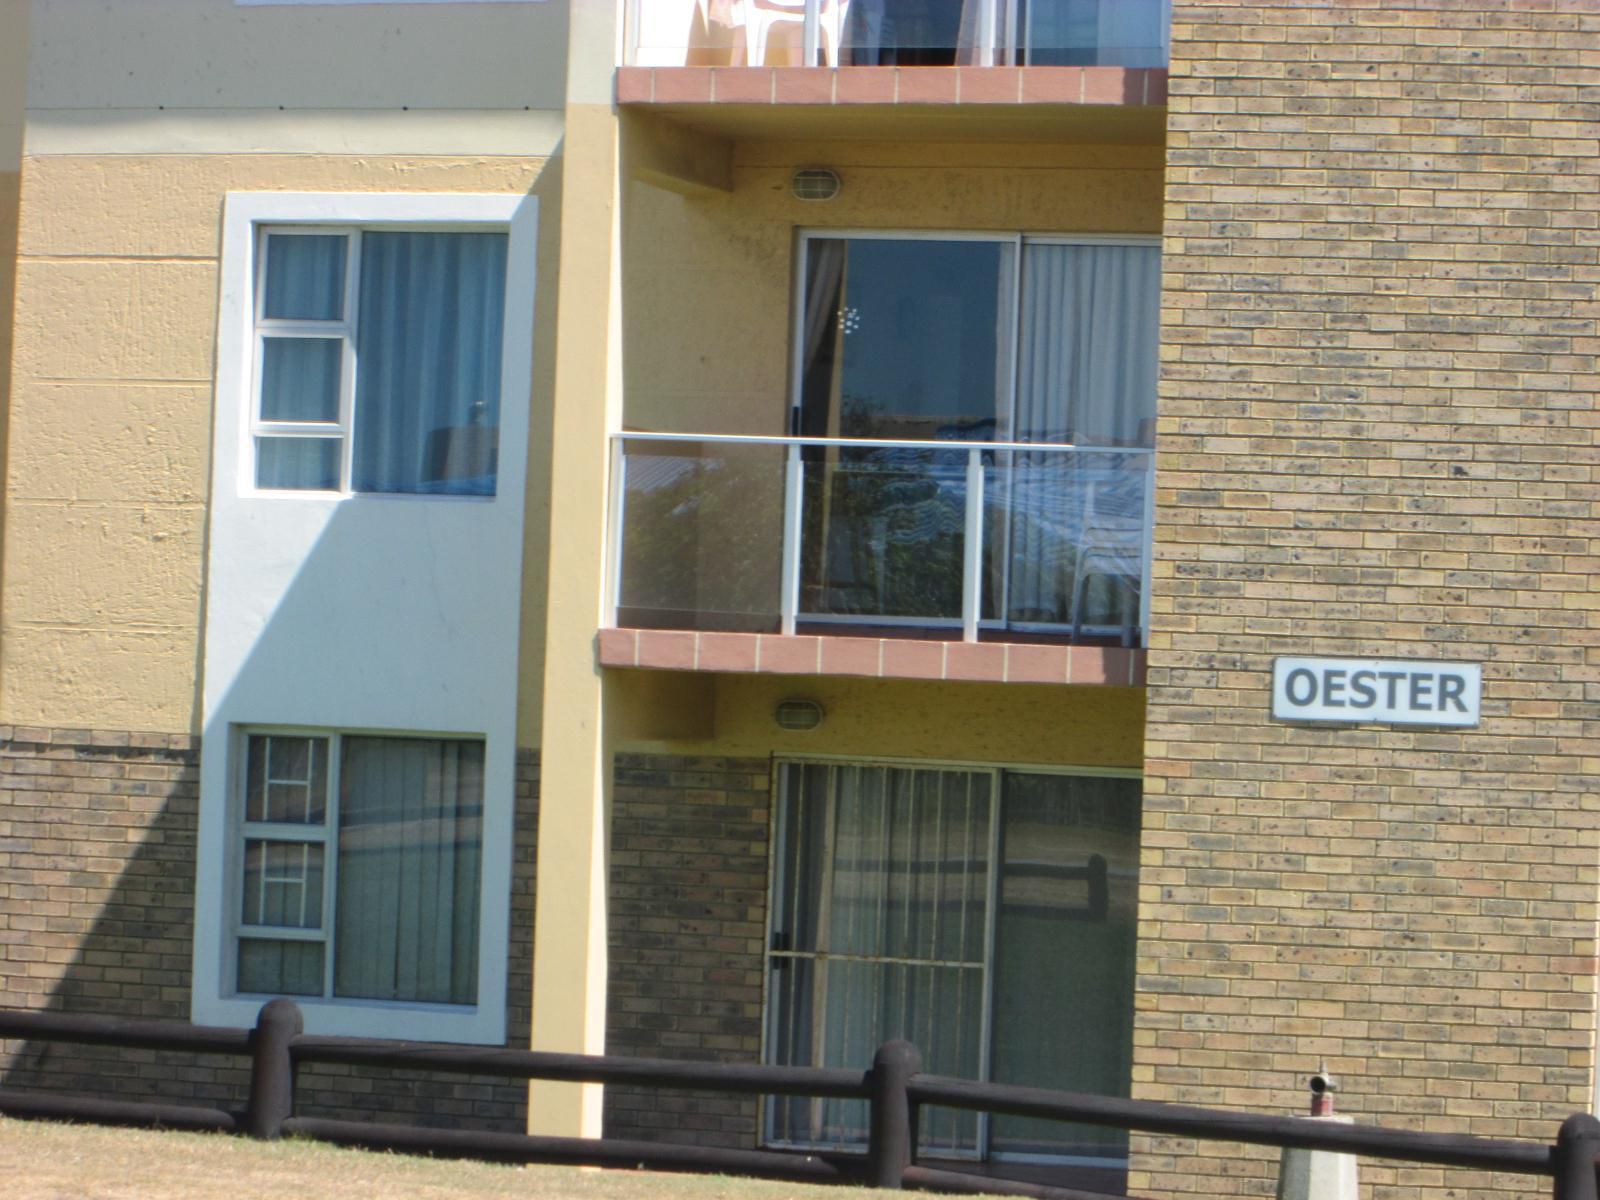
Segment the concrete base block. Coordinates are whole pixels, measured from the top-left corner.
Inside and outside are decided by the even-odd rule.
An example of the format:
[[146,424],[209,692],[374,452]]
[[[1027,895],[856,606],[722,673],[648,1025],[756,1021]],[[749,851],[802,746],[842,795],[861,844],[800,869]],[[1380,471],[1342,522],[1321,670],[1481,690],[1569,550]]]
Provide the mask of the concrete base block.
[[[1327,1151],[1287,1148],[1281,1153],[1277,1200],[1358,1200],[1357,1160],[1354,1156]],[[1334,1116],[1305,1119],[1351,1123],[1351,1118]]]

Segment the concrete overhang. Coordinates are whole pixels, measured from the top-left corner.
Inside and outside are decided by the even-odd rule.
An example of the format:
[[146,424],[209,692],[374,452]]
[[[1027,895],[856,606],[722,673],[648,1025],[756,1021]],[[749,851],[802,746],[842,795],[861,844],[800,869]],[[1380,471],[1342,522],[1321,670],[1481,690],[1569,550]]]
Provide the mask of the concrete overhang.
[[1155,145],[1165,142],[1167,71],[1110,67],[847,67],[843,68],[637,67],[617,71],[617,101],[626,110],[649,113],[705,135],[728,140],[986,141]]

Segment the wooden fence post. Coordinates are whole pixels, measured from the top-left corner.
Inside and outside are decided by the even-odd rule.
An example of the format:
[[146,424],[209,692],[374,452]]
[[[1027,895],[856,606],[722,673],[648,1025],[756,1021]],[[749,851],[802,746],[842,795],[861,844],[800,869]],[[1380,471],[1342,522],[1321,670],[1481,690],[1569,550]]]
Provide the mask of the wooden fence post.
[[866,1184],[874,1188],[902,1189],[904,1171],[914,1160],[915,1123],[908,1087],[909,1080],[921,1070],[920,1054],[911,1043],[896,1039],[881,1046],[875,1055],[869,1078],[870,1094],[870,1127]]
[[276,1140],[280,1135],[283,1122],[293,1113],[294,1070],[290,1048],[292,1042],[303,1030],[302,1012],[294,1001],[280,997],[263,1005],[251,1036],[252,1064],[249,1098],[242,1130],[253,1138]]
[[1600,1153],[1600,1121],[1588,1113],[1578,1113],[1567,1118],[1559,1129],[1553,1159],[1555,1171],[1554,1200],[1600,1200],[1595,1169],[1596,1158]]

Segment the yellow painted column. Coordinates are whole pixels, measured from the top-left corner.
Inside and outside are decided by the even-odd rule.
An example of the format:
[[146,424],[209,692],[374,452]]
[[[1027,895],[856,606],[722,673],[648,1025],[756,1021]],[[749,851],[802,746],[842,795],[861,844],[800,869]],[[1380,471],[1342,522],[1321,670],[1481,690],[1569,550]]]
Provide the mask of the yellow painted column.
[[[606,715],[606,688],[593,645],[605,611],[610,434],[621,426],[620,141],[613,86],[621,21],[616,0],[572,0],[561,190],[560,268],[551,468],[551,529],[542,729],[531,1044],[535,1050],[604,1053],[607,968],[606,924],[611,755]],[[529,1131],[556,1136],[600,1136],[602,1091],[600,1086],[535,1082],[530,1088]]]

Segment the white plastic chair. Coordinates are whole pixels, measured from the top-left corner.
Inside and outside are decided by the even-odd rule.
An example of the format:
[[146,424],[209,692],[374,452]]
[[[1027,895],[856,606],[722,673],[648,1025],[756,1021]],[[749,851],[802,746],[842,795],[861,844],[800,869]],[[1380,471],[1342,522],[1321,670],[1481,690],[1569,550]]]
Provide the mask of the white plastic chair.
[[[767,44],[772,26],[779,24],[797,24],[803,37],[807,0],[743,0],[742,24],[745,31],[748,66],[765,66]],[[818,22],[819,42],[826,65],[833,67],[839,66],[841,32],[849,0],[818,0],[819,8]]]

